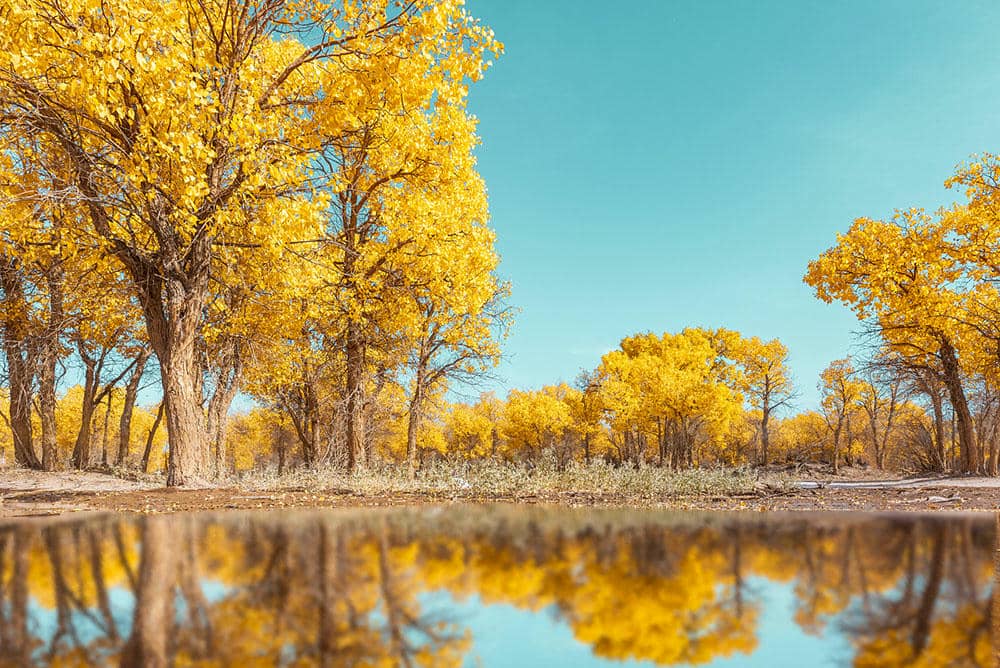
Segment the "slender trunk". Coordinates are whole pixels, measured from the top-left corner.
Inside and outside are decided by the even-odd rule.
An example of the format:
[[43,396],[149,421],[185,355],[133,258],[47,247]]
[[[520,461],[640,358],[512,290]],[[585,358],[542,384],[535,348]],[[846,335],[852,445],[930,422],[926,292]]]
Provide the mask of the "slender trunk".
[[39,408],[41,427],[42,466],[46,470],[52,470],[57,467],[56,408],[56,368],[60,353],[60,339],[64,323],[63,302],[63,270],[57,262],[46,271],[46,279],[49,295],[48,320],[41,348],[39,375]]
[[303,463],[308,468],[312,468],[316,463],[318,457],[320,436],[319,423],[319,403],[314,379],[303,379],[299,385],[289,393],[288,397],[284,402],[285,408],[301,447]]
[[766,467],[769,463],[769,427],[770,409],[766,397],[763,406],[761,425],[761,441],[762,451],[761,464]]
[[937,471],[942,472],[946,469],[946,463],[944,423],[942,400],[937,388],[932,388],[928,393],[931,400],[934,424],[934,438],[935,440],[933,452],[935,460],[934,463]]
[[123,402],[122,412],[119,423],[119,445],[115,462],[116,466],[126,466],[131,440],[131,424],[139,387],[146,364],[151,354],[149,348],[143,348],[137,360],[131,377],[127,385]]
[[426,371],[423,356],[423,350],[421,350],[421,358],[416,371],[413,394],[409,406],[409,410],[407,430],[407,449],[406,453],[408,477],[412,480],[415,476],[417,465],[417,438],[420,425]]
[[39,376],[39,393],[38,397],[41,432],[42,469],[49,471],[57,469],[56,382],[56,371],[57,353],[53,346],[46,345],[40,361]]
[[156,434],[163,417],[165,409],[165,403],[161,401],[156,414],[153,424],[148,433],[141,462],[141,469],[144,473],[148,473],[148,467],[154,440]]
[[112,393],[109,392],[106,397],[106,409],[103,423],[102,442],[102,461],[101,466],[106,470],[108,467],[108,432],[110,417],[112,406]]
[[839,474],[839,465],[840,443],[842,424],[842,419],[838,419],[837,425],[834,431],[833,464],[834,475]]
[[957,421],[962,473],[981,473],[983,466],[979,452],[973,420],[962,384],[959,363],[954,348],[946,339],[941,339],[940,356],[942,361],[944,381],[948,391]]
[[94,400],[97,392],[98,374],[97,362],[84,356],[84,361],[86,369],[83,390],[83,396],[80,409],[80,424],[73,450],[72,459],[74,468],[83,470],[90,465],[91,449],[92,424],[95,405]]
[[360,324],[352,320],[347,327],[346,364],[346,418],[347,422],[346,431],[347,468],[350,473],[364,464],[363,408],[364,404],[363,367],[364,347]]
[[208,407],[208,432],[213,458],[213,472],[216,479],[225,475],[225,437],[229,410],[240,386],[243,371],[242,360],[238,344],[232,341],[219,361],[220,367],[217,371],[215,388]]

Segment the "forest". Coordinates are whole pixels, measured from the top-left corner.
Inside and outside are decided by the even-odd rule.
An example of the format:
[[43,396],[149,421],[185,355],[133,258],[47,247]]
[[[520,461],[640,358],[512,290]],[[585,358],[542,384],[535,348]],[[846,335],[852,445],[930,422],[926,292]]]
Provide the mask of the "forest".
[[481,391],[493,382],[516,311],[516,294],[500,274],[485,182],[476,169],[477,120],[467,109],[468,92],[505,49],[492,32],[465,11],[460,0],[365,0],[344,3],[213,0],[176,3],[142,0],[110,6],[91,0],[0,0],[0,334],[3,368],[3,461],[32,469],[163,473],[168,487],[195,484],[248,471],[332,467],[349,473],[390,464],[412,478],[429,462],[493,461],[530,469],[545,461],[560,469],[598,460],[616,466],[694,467],[815,465],[997,475],[1000,464],[1000,261],[1000,158],[977,155],[946,181],[963,200],[935,213],[903,208],[887,220],[860,218],[806,269],[805,280],[820,299],[852,308],[863,331],[863,353],[834,360],[819,378],[820,406],[802,410],[783,342],[717,327],[633,333],[571,381],[499,395]]

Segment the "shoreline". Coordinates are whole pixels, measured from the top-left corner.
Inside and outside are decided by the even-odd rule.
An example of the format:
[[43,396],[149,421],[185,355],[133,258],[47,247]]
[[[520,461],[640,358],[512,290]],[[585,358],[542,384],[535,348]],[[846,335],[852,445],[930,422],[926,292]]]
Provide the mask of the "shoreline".
[[0,472],[0,521],[19,518],[48,517],[89,512],[159,513],[235,510],[273,510],[438,505],[465,503],[493,503],[577,507],[654,509],[684,511],[806,512],[813,511],[863,512],[997,512],[1000,508],[1000,479],[930,478],[911,480],[791,480],[781,487],[767,486],[758,490],[735,493],[660,494],[578,490],[564,490],[518,493],[486,493],[461,487],[430,491],[365,491],[340,487],[309,486],[257,487],[251,485],[177,489],[161,487],[155,483],[132,481],[106,474],[87,472],[36,473],[17,470]]

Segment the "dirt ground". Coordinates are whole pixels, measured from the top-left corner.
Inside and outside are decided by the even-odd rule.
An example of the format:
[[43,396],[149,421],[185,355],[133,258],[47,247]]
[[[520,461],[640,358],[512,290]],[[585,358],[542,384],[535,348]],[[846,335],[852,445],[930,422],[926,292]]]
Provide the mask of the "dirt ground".
[[173,490],[102,474],[71,472],[45,473],[10,469],[0,472],[0,518],[48,516],[79,512],[121,512],[152,513],[236,509],[267,509],[411,505],[427,503],[509,502],[531,504],[562,504],[572,506],[633,506],[690,510],[789,511],[996,511],[1000,510],[1000,478],[926,478],[899,480],[818,481],[804,480],[783,488],[770,488],[751,494],[645,498],[614,494],[571,492],[516,496],[486,496],[469,489],[443,494],[398,493],[370,496],[343,489],[289,489],[277,491],[257,491],[238,488],[221,488]]

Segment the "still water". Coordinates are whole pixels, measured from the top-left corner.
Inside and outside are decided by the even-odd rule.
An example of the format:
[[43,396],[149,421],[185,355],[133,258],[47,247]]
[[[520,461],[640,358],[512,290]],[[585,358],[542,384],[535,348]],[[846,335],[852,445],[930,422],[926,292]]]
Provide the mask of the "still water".
[[992,590],[995,525],[992,516],[924,516],[676,514],[647,511],[583,510],[453,505],[447,508],[155,516],[103,516],[53,522],[24,521],[0,525],[0,665],[255,666],[675,666],[993,666]]

